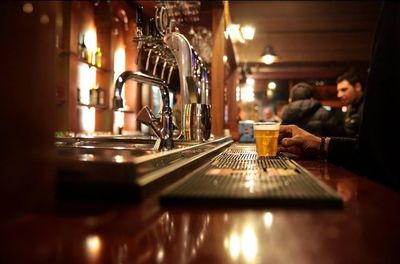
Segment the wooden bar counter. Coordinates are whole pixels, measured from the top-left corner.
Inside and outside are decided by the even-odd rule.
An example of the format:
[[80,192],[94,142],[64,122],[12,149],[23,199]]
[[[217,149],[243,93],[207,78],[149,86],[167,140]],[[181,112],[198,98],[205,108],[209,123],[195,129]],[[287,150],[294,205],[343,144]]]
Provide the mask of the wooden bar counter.
[[297,161],[320,179],[338,191],[344,202],[343,209],[292,209],[276,208],[250,209],[226,209],[164,208],[159,205],[158,194],[136,204],[117,204],[70,202],[57,205],[53,212],[28,214],[2,222],[0,229],[0,263],[214,263],[400,263],[400,198],[398,194],[354,174],[346,170],[323,161]]

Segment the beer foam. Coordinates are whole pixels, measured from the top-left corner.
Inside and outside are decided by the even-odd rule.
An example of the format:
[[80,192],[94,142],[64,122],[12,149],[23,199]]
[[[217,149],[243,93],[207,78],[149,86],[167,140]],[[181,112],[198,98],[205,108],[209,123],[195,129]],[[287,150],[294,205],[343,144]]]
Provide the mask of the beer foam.
[[279,130],[279,128],[280,124],[278,123],[276,124],[268,124],[254,125],[254,130]]

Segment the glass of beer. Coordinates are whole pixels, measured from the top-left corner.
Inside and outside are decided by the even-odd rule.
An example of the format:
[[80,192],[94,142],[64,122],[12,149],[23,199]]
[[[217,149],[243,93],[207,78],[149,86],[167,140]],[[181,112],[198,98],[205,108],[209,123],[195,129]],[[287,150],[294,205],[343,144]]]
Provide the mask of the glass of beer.
[[277,156],[278,146],[278,141],[280,122],[254,122],[254,134],[256,145],[256,151],[259,157]]

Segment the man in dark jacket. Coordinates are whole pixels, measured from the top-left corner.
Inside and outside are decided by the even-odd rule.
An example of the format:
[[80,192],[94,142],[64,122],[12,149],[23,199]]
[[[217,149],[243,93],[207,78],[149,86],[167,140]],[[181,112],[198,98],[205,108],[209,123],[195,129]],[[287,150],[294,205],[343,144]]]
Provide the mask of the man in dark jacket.
[[295,126],[281,126],[281,136],[282,150],[302,156],[313,156],[320,155],[327,157],[328,161],[344,166],[391,188],[396,191],[400,192],[400,179],[398,167],[398,155],[393,155],[393,150],[397,150],[398,142],[396,138],[400,133],[398,125],[393,125],[396,121],[395,117],[399,116],[397,89],[400,85],[400,51],[400,2],[387,1],[383,4],[375,36],[365,95],[365,104],[359,137],[355,138],[321,138],[313,135]]
[[363,87],[362,82],[358,75],[354,71],[350,71],[343,74],[337,78],[337,97],[341,100],[342,104],[348,108],[345,115],[344,122],[344,129],[346,137],[356,137],[360,126],[363,108],[364,104]]
[[289,103],[284,112],[282,118],[282,124],[294,124],[304,129],[309,132],[319,136],[340,136],[342,133],[342,128],[343,122],[332,113],[324,108],[318,100],[314,99],[314,87],[310,84],[301,82],[297,84],[291,89]]

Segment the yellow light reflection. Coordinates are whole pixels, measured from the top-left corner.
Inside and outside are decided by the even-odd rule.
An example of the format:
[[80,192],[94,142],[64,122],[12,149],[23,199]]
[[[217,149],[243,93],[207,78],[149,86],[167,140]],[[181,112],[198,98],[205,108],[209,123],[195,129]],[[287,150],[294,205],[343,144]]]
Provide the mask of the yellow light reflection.
[[123,72],[124,72],[126,67],[125,62],[125,52],[124,48],[119,48],[115,51],[114,56],[114,74],[115,72],[114,78],[114,82],[115,82],[119,75]]
[[89,108],[83,108],[81,112],[81,126],[84,131],[88,133],[93,133],[95,130],[95,108],[91,107]]
[[229,240],[229,248],[230,254],[233,259],[237,259],[239,257],[240,251],[240,240],[239,236],[235,233],[232,233]]
[[97,259],[99,257],[101,249],[101,240],[99,236],[95,235],[91,235],[86,238],[85,245],[87,255],[89,259],[93,261]]
[[92,154],[84,154],[80,155],[80,160],[87,161],[95,160],[94,159],[94,155]]
[[258,250],[258,242],[256,234],[252,225],[248,224],[244,228],[239,236],[235,231],[229,237],[229,239],[226,238],[224,241],[224,247],[228,249],[230,255],[233,260],[237,260],[241,255],[246,262],[253,262],[257,256]]
[[248,227],[247,225],[242,233],[241,239],[242,253],[246,261],[251,261],[255,259],[258,249],[258,244],[256,235],[252,226],[248,225]]
[[255,33],[255,28],[249,25],[247,25],[245,26],[240,29],[243,37],[246,40],[253,40]]
[[27,2],[23,4],[22,9],[24,13],[28,13],[29,14],[33,12],[33,7],[32,3],[28,2]]
[[84,41],[88,51],[90,52],[88,53],[92,53],[96,52],[97,46],[97,39],[96,32],[93,28],[91,29],[90,29],[84,33]]
[[159,263],[163,262],[164,258],[164,252],[163,248],[162,248],[158,250],[156,257],[157,263]]
[[114,156],[114,161],[118,163],[123,163],[125,159],[124,158],[122,155],[118,155]]
[[271,227],[273,223],[273,214],[269,212],[266,212],[263,217],[264,224],[268,229],[271,228]]

